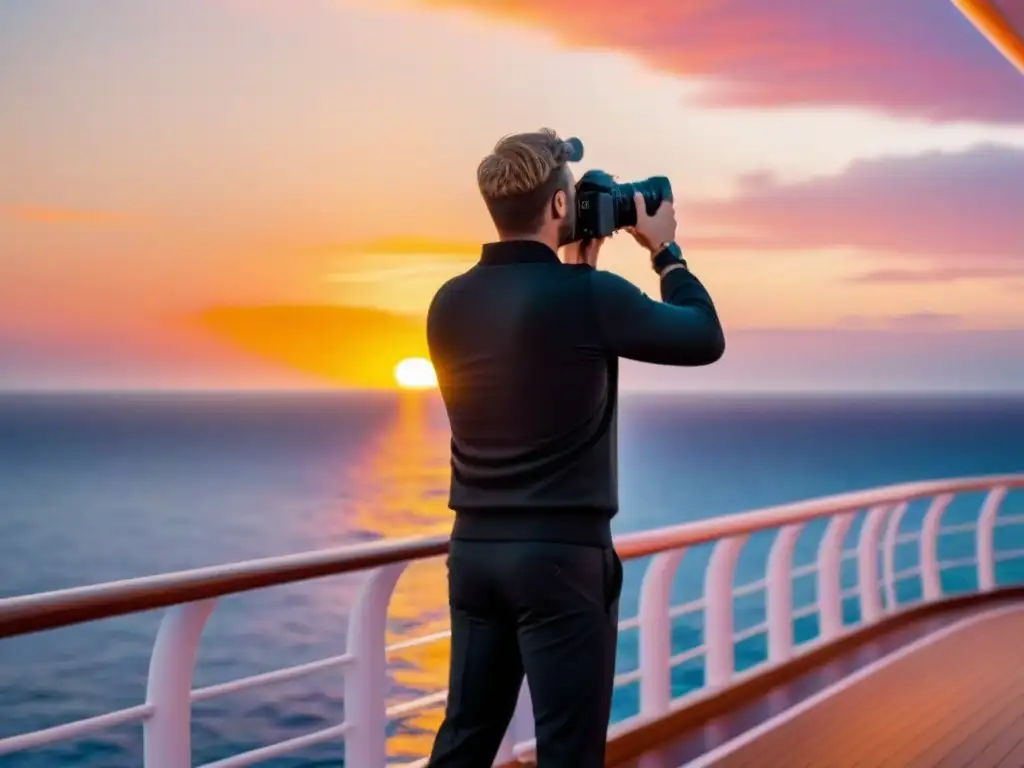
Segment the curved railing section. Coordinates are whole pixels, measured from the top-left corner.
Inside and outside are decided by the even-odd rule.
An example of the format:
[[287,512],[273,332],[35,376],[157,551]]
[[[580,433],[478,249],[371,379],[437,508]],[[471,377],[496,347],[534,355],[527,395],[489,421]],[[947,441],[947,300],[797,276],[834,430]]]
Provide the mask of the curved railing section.
[[[996,531],[1018,526],[1005,540],[1024,543],[1024,514],[1000,513],[1008,493],[1024,486],[1024,474],[913,483],[813,500],[617,537],[616,546],[623,560],[648,559],[641,581],[637,614],[619,622],[623,641],[634,631],[638,664],[616,676],[616,688],[637,685],[638,710],[613,726],[613,732],[649,722],[857,629],[917,604],[940,601],[951,593],[944,575],[957,570],[973,574],[965,591],[989,592],[1006,583],[1024,582],[1024,568],[1000,582],[996,572],[1003,562],[1024,561],[1024,548],[996,547]],[[321,743],[343,741],[348,765],[381,768],[386,764],[388,723],[445,701],[446,690],[388,707],[388,656],[404,648],[447,641],[446,631],[386,646],[389,599],[403,570],[411,562],[445,554],[448,541],[437,538],[389,541],[0,600],[0,638],[166,607],[151,654],[145,703],[110,713],[0,740],[0,755],[28,750],[131,722],[142,723],[144,768],[185,768],[192,765],[192,704],[254,687],[296,679],[335,666],[344,671],[344,700],[359,705],[345,708],[345,722],[208,764],[204,768],[234,768],[250,765]],[[357,571],[366,575],[351,611],[344,651],[333,657],[202,688],[192,688],[198,642],[219,597],[274,585]],[[528,690],[526,686],[497,762],[506,763],[534,748]],[[954,497],[982,493],[982,499],[964,522],[943,522]],[[757,637],[764,641],[764,657],[738,671],[737,647]],[[673,641],[674,623],[682,618],[703,636],[700,642],[681,651]],[[673,684],[673,669],[703,659],[703,675],[699,685]],[[747,627],[736,627],[744,599],[762,597],[759,619]],[[967,536],[970,556],[941,559],[942,541]],[[672,593],[681,580],[702,583],[700,597],[674,605]],[[688,571],[682,564],[704,547],[707,561]],[[901,600],[900,584],[919,579],[919,592]],[[903,530],[916,504],[925,504],[919,525]],[[800,642],[800,622],[816,617],[817,628]],[[795,564],[799,551],[810,551],[810,563]],[[806,605],[793,605],[801,594],[813,596]],[[846,571],[853,573],[852,585],[844,586]]]

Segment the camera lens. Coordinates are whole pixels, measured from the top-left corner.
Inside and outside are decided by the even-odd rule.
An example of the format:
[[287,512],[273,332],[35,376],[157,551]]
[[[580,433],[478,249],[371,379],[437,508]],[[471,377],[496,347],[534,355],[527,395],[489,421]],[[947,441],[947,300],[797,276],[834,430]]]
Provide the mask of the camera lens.
[[663,176],[655,176],[639,182],[616,184],[615,225],[616,229],[635,226],[637,222],[637,213],[634,196],[639,192],[643,197],[647,216],[653,215],[664,201],[673,201],[672,192],[669,180]]

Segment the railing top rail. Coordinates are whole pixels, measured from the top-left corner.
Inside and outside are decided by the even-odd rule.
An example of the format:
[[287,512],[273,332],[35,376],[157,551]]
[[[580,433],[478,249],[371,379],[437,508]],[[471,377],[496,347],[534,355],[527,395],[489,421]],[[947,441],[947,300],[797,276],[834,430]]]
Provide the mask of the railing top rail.
[[393,563],[423,559],[443,554],[448,550],[448,536],[391,539],[368,543],[265,558],[9,598],[0,600],[0,638],[71,625],[84,622],[316,578],[360,571]]
[[[0,600],[0,638],[12,636],[293,582],[359,571],[388,564],[425,559],[446,553],[449,544],[447,535],[377,542],[267,558],[16,597]],[[1024,473],[905,483],[870,490],[840,494],[621,536],[616,538],[616,547],[623,559],[635,558],[733,536],[880,505],[930,497],[941,494],[976,491],[996,487],[1024,487]]]
[[[817,518],[883,505],[926,498],[948,493],[962,493],[998,487],[1015,488],[1024,487],[1024,473],[983,476],[906,483],[822,497],[668,527],[622,535],[616,539],[616,549],[623,559],[641,557],[663,551],[694,545],[732,536],[804,522]],[[0,617],[2,617],[2,601],[0,601]]]

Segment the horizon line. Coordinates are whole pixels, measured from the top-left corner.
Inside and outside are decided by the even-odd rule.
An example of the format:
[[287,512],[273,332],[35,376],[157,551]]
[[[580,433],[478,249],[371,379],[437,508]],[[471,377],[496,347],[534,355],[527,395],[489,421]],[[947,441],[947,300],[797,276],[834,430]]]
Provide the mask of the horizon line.
[[[0,387],[0,396],[117,395],[222,395],[287,396],[392,395],[423,398],[440,397],[438,389],[409,390],[393,388],[293,387],[26,387]],[[923,389],[905,388],[868,388],[850,389],[782,387],[754,389],[728,388],[689,389],[657,388],[624,388],[619,390],[619,395],[748,397],[753,396],[847,396],[954,397],[959,396],[1024,398],[1024,389],[944,388]]]

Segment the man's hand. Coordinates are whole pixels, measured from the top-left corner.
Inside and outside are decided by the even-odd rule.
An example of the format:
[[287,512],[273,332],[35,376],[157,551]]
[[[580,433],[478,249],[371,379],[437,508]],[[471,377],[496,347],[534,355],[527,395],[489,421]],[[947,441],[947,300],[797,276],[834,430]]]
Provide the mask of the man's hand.
[[635,202],[637,214],[637,225],[626,229],[642,247],[649,251],[652,257],[659,251],[664,244],[675,240],[677,225],[673,202],[663,201],[653,215],[648,215],[646,209],[643,196],[638,192],[635,196]]
[[596,269],[599,252],[606,238],[595,239],[572,242],[565,246],[563,252],[563,259],[565,264],[586,264]]

